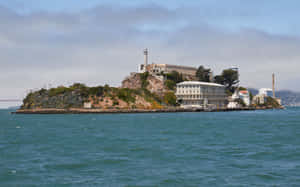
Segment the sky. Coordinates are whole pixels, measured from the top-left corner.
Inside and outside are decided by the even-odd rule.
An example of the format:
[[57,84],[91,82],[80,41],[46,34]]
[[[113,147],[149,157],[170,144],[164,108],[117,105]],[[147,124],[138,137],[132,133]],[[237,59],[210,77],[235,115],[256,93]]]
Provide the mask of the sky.
[[276,73],[277,89],[286,90],[300,91],[300,84],[297,84],[300,79],[300,32],[299,13],[300,1],[294,0],[228,0],[224,1],[216,0],[129,0],[8,0],[0,0],[0,99],[23,99],[28,92],[43,87],[47,88],[62,85],[68,86],[75,82],[80,82],[91,86],[109,84],[113,86],[120,86],[122,80],[132,72],[137,71],[138,64],[143,63],[143,48],[149,48],[150,62],[193,66],[197,67],[203,65],[212,69],[215,75],[220,74],[223,69],[234,67],[238,67],[240,71],[241,86],[256,88],[271,87],[271,74]]

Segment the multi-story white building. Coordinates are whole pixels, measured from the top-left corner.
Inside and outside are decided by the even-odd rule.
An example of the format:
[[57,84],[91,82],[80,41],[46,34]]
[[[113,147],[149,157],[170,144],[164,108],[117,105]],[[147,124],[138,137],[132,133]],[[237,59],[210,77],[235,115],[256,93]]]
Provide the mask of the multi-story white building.
[[226,94],[224,86],[219,84],[213,83],[194,81],[186,81],[184,82],[178,83],[176,89],[176,96],[179,103],[181,103],[181,107],[186,108],[203,108],[201,109],[210,108],[225,108],[228,100],[227,94]]

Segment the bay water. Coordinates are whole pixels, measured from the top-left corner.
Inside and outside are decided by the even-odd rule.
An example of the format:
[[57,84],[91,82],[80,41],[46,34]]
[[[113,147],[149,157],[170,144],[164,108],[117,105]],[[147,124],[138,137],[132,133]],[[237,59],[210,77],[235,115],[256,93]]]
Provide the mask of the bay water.
[[0,110],[0,186],[111,186],[115,187],[128,186],[247,186],[300,186],[300,108],[293,107],[282,110],[248,111],[235,112],[187,113],[112,114],[27,115],[10,114],[11,110]]

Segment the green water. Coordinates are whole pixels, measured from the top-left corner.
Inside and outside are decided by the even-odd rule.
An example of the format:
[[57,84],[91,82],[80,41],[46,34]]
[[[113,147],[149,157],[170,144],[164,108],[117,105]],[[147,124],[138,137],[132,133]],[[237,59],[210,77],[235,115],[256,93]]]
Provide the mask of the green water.
[[11,115],[8,110],[0,110],[0,186],[135,186],[295,186],[300,186],[300,108],[290,108],[283,110],[206,113],[133,114],[118,114],[70,115]]

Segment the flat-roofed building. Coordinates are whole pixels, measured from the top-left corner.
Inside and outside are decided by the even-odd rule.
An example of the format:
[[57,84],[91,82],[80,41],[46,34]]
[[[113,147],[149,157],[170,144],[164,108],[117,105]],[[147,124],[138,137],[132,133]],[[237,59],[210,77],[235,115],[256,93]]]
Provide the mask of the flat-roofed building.
[[199,108],[203,109],[208,108],[225,108],[228,101],[228,99],[227,95],[225,91],[225,86],[219,84],[206,82],[192,81],[183,81],[185,82],[178,83],[176,87],[176,96],[179,103],[181,103],[181,107],[186,108]]
[[147,67],[147,71],[150,73],[155,74],[159,74],[163,72],[164,73],[171,73],[172,71],[176,71],[184,75],[189,76],[195,76],[196,74],[197,68],[186,66],[175,65],[165,64],[149,64]]
[[153,75],[158,75],[162,73],[170,73],[173,71],[175,71],[179,73],[188,78],[190,78],[187,80],[195,79],[197,68],[188,66],[177,65],[165,64],[154,64],[156,63],[149,64],[148,61],[148,53],[149,55],[148,49],[145,49],[144,52],[144,64],[140,64],[139,67],[139,72],[141,73],[148,72]]

